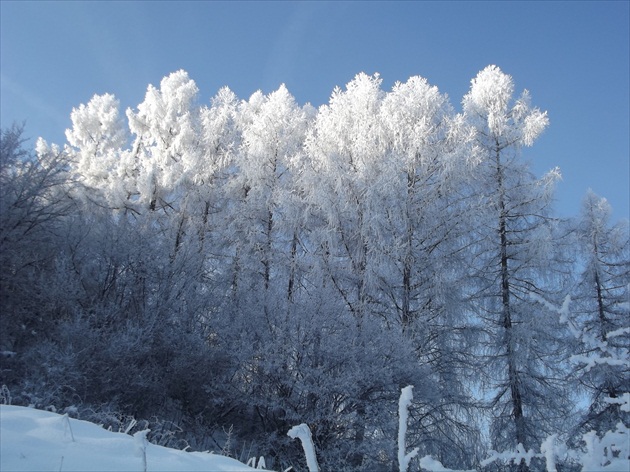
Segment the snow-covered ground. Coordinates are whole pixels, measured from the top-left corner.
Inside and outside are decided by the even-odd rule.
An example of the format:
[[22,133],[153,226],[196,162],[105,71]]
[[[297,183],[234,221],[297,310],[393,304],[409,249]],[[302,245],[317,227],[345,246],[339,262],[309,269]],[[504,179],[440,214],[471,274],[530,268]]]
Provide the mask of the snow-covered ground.
[[87,472],[91,471],[108,472],[136,471],[203,472],[243,472],[256,470],[230,458],[209,453],[186,452],[147,443],[142,432],[132,436],[127,434],[108,431],[95,424],[50,412],[16,406],[0,405],[0,472],[17,471],[76,471]]

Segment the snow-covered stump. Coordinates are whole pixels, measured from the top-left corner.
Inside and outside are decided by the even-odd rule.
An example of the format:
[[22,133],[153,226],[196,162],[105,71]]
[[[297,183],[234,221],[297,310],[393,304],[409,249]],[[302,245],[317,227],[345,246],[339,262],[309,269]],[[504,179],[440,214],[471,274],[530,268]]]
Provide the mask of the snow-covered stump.
[[400,472],[406,472],[410,461],[413,458],[418,454],[418,448],[415,448],[410,452],[406,454],[406,437],[408,417],[408,409],[413,399],[412,386],[407,386],[401,390],[401,393],[399,401],[399,420],[398,443],[398,459]]
[[303,423],[293,427],[287,432],[288,436],[294,439],[299,438],[301,442],[306,458],[307,466],[310,472],[319,472],[319,469],[311,433],[310,428],[305,424]]

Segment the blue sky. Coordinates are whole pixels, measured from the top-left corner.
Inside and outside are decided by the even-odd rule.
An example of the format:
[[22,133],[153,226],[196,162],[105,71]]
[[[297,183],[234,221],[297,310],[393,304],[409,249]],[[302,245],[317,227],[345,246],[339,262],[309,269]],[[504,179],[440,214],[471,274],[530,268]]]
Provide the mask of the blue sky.
[[259,89],[268,94],[284,82],[299,103],[325,104],[335,86],[343,86],[359,72],[380,73],[384,89],[419,74],[448,94],[457,110],[472,78],[484,67],[493,63],[515,78],[517,94],[526,88],[532,93],[532,103],[549,113],[551,125],[537,143],[523,154],[537,176],[558,165],[564,174],[557,193],[557,213],[563,216],[576,216],[587,188],[607,198],[613,207],[615,220],[629,217],[630,105],[630,1],[624,1],[360,2],[182,2],[93,2],[17,1],[0,0],[0,103],[2,128],[26,120],[26,135],[62,144],[72,108],[87,102],[94,94],[114,93],[124,109],[142,103],[148,83],[156,85],[168,73],[184,68],[200,87],[200,101],[206,103],[225,84],[244,100]]

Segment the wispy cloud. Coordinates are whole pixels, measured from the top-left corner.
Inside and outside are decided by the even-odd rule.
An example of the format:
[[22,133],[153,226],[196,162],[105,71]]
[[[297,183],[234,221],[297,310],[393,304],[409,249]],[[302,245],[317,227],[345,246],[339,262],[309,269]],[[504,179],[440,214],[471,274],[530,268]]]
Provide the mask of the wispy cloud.
[[303,43],[308,34],[308,29],[315,12],[315,5],[308,2],[303,4],[298,4],[297,8],[284,28],[279,33],[266,65],[265,70],[264,83],[269,86],[279,86],[281,81],[285,83],[294,79],[295,69],[298,62],[298,56],[303,47]]
[[[2,126],[4,127],[11,124],[4,121],[19,121],[25,116],[35,116],[39,117],[39,121],[46,121],[50,122],[50,128],[64,129],[68,124],[68,120],[69,112],[65,114],[61,112],[54,107],[46,100],[36,93],[10,78],[4,73],[0,72],[0,95],[2,98],[1,112],[2,116]],[[7,102],[14,104],[11,108],[6,106]]]

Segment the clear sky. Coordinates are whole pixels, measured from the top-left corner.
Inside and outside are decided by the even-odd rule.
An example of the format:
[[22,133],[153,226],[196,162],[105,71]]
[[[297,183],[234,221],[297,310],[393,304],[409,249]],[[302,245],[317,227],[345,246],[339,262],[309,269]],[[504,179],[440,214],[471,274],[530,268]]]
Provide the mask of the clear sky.
[[200,89],[200,101],[207,103],[221,87],[227,85],[243,100],[259,89],[268,94],[284,82],[299,103],[326,104],[334,86],[345,86],[358,72],[381,73],[384,89],[419,74],[448,94],[457,110],[472,78],[484,67],[494,63],[514,78],[518,95],[525,88],[531,91],[533,105],[549,112],[551,127],[524,156],[537,176],[558,165],[564,177],[558,188],[556,209],[561,216],[576,216],[587,188],[608,199],[613,207],[615,220],[629,217],[630,105],[630,1],[540,1],[298,2],[106,1],[102,2],[18,1],[0,0],[0,79],[1,127],[26,120],[26,136],[63,144],[72,108],[89,101],[94,94],[112,93],[120,99],[122,109],[142,103],[148,84],[158,85],[165,75],[184,68]]

